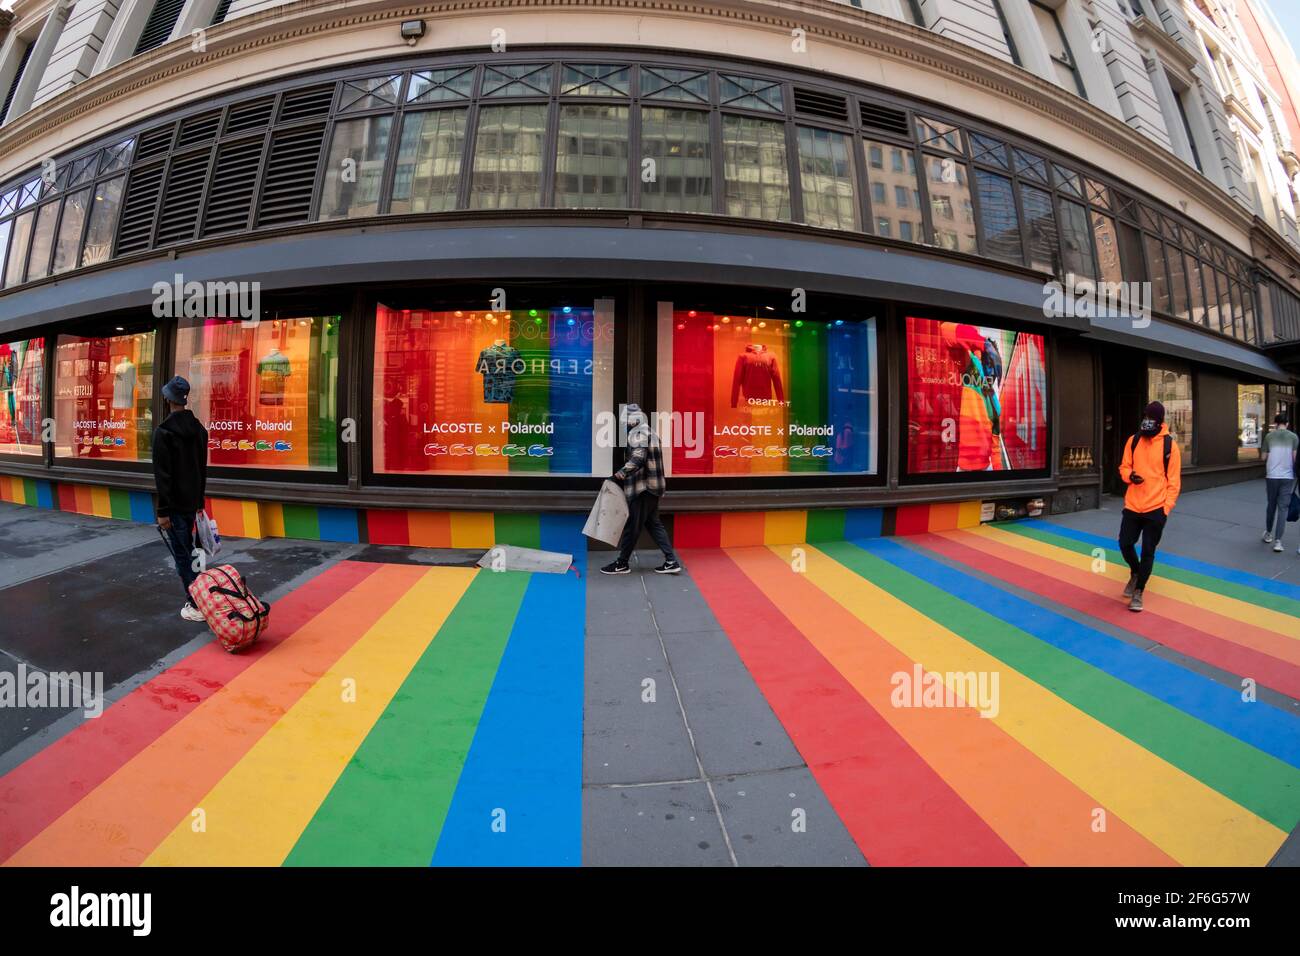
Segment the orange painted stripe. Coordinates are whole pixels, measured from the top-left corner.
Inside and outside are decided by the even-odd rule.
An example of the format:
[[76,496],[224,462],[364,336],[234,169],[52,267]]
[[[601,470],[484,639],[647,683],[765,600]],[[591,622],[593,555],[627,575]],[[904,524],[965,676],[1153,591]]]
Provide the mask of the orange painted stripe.
[[814,646],[1007,844],[1029,865],[1114,866],[1171,866],[1175,861],[1115,815],[1107,811],[1105,832],[1095,832],[1091,826],[1100,803],[971,707],[931,708],[895,707],[891,700],[894,673],[912,674],[915,663],[805,577],[773,551],[729,551],[729,556]]
[[[1300,665],[1300,641],[1244,621],[1230,618],[1147,589],[1144,593],[1144,607],[1148,614],[1172,619],[1203,633],[1253,650],[1291,664]],[[965,531],[955,531],[944,536],[989,555],[1044,574],[1093,593],[1117,599],[1118,592],[1115,580],[1104,574],[1096,574],[1007,545],[986,536]]]
[[[122,767],[14,855],[4,865],[112,866],[140,864],[247,752],[428,569],[418,566],[384,565],[272,649]],[[219,820],[208,820],[208,826],[220,826]]]
[[721,543],[723,547],[738,547],[761,546],[765,543],[764,539],[766,516],[764,512],[723,512],[721,518]]
[[447,512],[437,512],[412,510],[407,512],[410,541],[410,546],[437,548],[451,548],[452,544],[451,513]]
[[931,507],[928,520],[928,527],[931,532],[957,529],[960,506],[960,503],[954,502],[948,503],[937,503]]
[[77,513],[84,515],[94,515],[92,494],[90,487],[85,485],[77,484],[73,486]]
[[283,507],[281,503],[275,502],[260,502],[259,507],[259,524],[263,537],[285,537]]
[[234,500],[212,498],[210,502],[212,516],[216,521],[222,535],[236,537],[247,537],[244,525],[244,510],[240,501]]

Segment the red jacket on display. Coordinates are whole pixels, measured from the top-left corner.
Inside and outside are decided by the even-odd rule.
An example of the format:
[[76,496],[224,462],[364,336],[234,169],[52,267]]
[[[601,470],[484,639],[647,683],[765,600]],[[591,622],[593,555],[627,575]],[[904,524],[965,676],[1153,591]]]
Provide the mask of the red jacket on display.
[[731,407],[736,408],[742,389],[745,398],[771,400],[774,391],[778,401],[785,402],[784,389],[776,356],[761,346],[750,344],[736,360],[731,391]]

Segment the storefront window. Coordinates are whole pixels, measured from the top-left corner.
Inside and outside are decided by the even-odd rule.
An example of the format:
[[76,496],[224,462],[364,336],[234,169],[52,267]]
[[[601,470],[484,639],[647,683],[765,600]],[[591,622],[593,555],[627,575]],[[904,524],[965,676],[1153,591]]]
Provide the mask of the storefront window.
[[81,263],[84,267],[108,260],[111,251],[118,213],[121,205],[124,177],[118,177],[103,182],[96,188]]
[[784,124],[741,116],[723,115],[723,151],[726,209],[727,215],[754,219],[787,220],[791,219],[789,185]]
[[324,180],[319,218],[325,220],[377,215],[392,118],[386,115],[335,123],[331,145],[324,172]]
[[915,317],[907,317],[908,389],[908,431],[907,470],[913,474],[949,474],[962,472],[1032,470],[1047,468],[1048,446],[1047,413],[1048,399],[1044,336]]
[[54,237],[55,223],[58,216],[59,205],[57,201],[46,204],[39,209],[32,239],[29,263],[26,276],[29,281],[48,276]]
[[175,372],[191,382],[190,408],[209,431],[209,463],[214,466],[306,470],[335,470],[337,466],[337,395],[340,319],[336,316],[289,317],[264,319],[254,325],[223,318],[181,321],[177,334]]
[[914,150],[887,143],[865,141],[869,179],[872,190],[872,209],[876,234],[909,242],[923,243],[925,239],[921,216],[921,204]]
[[798,146],[805,224],[827,228],[857,229],[859,220],[854,184],[855,175],[849,137],[845,134],[822,129],[800,126],[798,130]]
[[988,171],[977,169],[974,173],[981,213],[980,219],[981,233],[986,254],[992,257],[1017,264],[1023,264],[1023,254],[1019,221],[1011,179]]
[[29,211],[18,216],[12,220],[12,237],[4,277],[4,286],[12,286],[21,283],[23,279],[34,216],[34,212]]
[[613,308],[609,300],[599,300],[594,307],[561,307],[507,311],[402,309],[380,304],[377,311],[374,369],[373,436],[374,468],[377,473],[607,475],[612,470],[613,354]]
[[1062,274],[1060,253],[1058,247],[1058,230],[1051,195],[1043,190],[1027,186],[1022,186],[1023,219],[1028,233],[1030,261],[1030,267],[1058,275]]
[[1178,443],[1184,466],[1192,464],[1193,410],[1192,374],[1151,367],[1148,374],[1149,385],[1148,390],[1150,401],[1162,402],[1166,413],[1165,420],[1170,432]]
[[123,331],[101,336],[59,335],[56,352],[55,397],[56,456],[69,458],[129,461],[150,461],[153,423],[152,408],[155,336],[154,330]]
[[948,158],[927,156],[925,160],[934,242],[940,248],[974,254],[978,252],[972,203],[965,165]]
[[[641,110],[641,156],[654,161],[654,177],[641,183],[641,204],[644,209],[708,213],[712,211],[712,157],[707,113],[697,110],[644,106]],[[643,84],[647,78],[643,69]]]
[[567,208],[619,208],[628,206],[628,107],[608,104],[564,104],[560,107],[555,180],[555,204]]
[[63,213],[60,221],[52,268],[52,274],[59,274],[76,266],[78,250],[85,216],[92,191],[88,188],[68,195],[64,202]]
[[659,432],[672,453],[664,456],[670,474],[682,476],[740,476],[794,474],[873,474],[876,470],[876,430],[878,397],[876,319],[848,312],[836,319],[783,319],[754,313],[726,314],[701,310],[678,309],[661,302],[658,324],[658,386]]
[[438,212],[456,209],[466,125],[467,110],[461,109],[441,109],[407,114],[404,119],[390,210],[394,214]]
[[1258,460],[1261,454],[1262,440],[1265,430],[1265,390],[1263,385],[1238,385],[1238,413],[1239,423],[1238,446],[1238,461]]
[[547,107],[543,105],[522,104],[480,108],[471,179],[470,209],[534,208],[540,205]]
[[0,344],[0,453],[37,456],[41,454],[41,395],[44,366],[44,338],[35,338]]

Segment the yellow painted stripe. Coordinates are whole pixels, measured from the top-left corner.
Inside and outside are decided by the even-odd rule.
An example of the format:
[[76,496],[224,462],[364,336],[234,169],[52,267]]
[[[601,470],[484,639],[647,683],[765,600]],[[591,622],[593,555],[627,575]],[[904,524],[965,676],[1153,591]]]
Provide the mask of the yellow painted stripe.
[[[1258,626],[1294,639],[1300,639],[1300,630],[1294,617],[1243,601],[1153,574],[1146,587],[1151,591],[1185,603],[1193,608],[1199,608]],[[1076,568],[1091,571],[1094,559],[1086,555],[987,525],[974,532],[1038,557]],[[1128,582],[1129,570],[1125,563],[1107,561],[1105,573],[1108,578],[1122,584]]]
[[111,499],[108,488],[101,486],[91,486],[90,490],[92,510],[95,517],[112,518]]
[[277,502],[264,502],[259,504],[259,526],[264,537],[285,537],[283,510],[282,505]]
[[807,511],[767,511],[764,529],[764,545],[798,544],[806,540]]
[[[928,670],[941,673],[985,672],[999,674],[999,714],[991,720],[1066,777],[1183,865],[1264,866],[1288,834],[1063,700],[816,549],[809,546],[807,573],[816,585],[905,654]],[[1089,826],[1092,820],[1079,820],[1078,826]]]
[[982,502],[977,500],[960,503],[957,525],[959,529],[979,527]]
[[[197,805],[204,813],[206,830],[196,833],[192,816],[183,820],[146,860],[144,865],[176,865],[277,866],[283,862],[343,770],[474,578],[473,568],[430,568],[357,643],[326,672]],[[344,701],[344,685],[355,687],[355,701]]]
[[494,515],[489,512],[452,512],[450,521],[451,529],[451,548],[490,548],[495,544]]
[[246,537],[259,539],[263,537],[259,507],[257,502],[245,500],[241,502],[243,523],[243,536]]

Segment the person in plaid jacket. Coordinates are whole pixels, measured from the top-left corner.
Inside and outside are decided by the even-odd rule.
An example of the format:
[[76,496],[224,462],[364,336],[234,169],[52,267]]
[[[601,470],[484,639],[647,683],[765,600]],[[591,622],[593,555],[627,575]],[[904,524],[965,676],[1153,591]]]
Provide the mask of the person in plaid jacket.
[[680,574],[681,567],[675,556],[667,531],[658,514],[660,499],[666,488],[665,472],[661,444],[657,435],[649,426],[648,418],[636,404],[628,404],[626,410],[628,458],[625,465],[611,477],[621,484],[628,502],[629,516],[620,539],[618,559],[600,569],[605,574],[630,574],[630,557],[643,528],[648,529],[653,539],[664,555],[664,563],[654,569],[657,574]]

